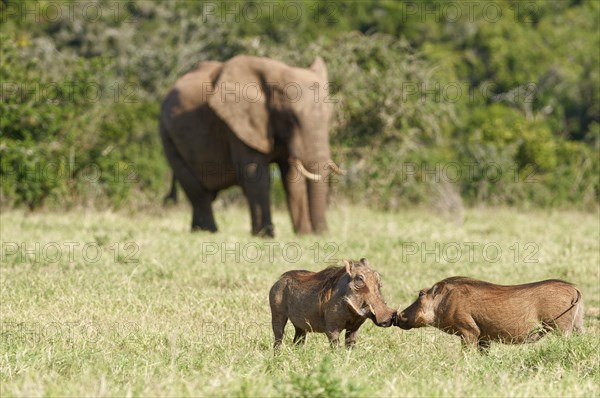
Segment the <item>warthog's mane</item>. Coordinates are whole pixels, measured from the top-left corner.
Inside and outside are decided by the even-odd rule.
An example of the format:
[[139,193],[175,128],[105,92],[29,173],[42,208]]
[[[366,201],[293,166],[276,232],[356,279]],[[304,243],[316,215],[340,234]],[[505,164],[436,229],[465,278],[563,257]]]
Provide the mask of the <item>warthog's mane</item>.
[[306,282],[314,282],[318,287],[318,298],[319,308],[321,309],[325,303],[327,303],[331,298],[333,290],[342,277],[346,274],[346,270],[344,266],[338,267],[331,266],[319,272],[296,276],[300,279]]
[[322,287],[319,293],[319,303],[320,307],[330,300],[333,290],[339,281],[346,274],[346,270],[344,266],[340,267],[330,267],[318,273],[321,274],[322,272],[324,280],[322,284]]

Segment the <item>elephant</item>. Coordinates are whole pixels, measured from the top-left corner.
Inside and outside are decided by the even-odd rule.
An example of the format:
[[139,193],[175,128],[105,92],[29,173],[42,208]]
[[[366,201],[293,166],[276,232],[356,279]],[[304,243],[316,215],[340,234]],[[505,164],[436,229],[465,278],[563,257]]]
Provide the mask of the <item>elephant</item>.
[[329,140],[329,126],[332,113],[332,104],[328,96],[328,81],[326,64],[321,57],[316,57],[310,68],[296,68],[273,59],[243,55],[238,55],[224,62],[212,61],[202,62],[192,70],[177,80],[161,104],[159,127],[165,154],[173,172],[173,180],[169,197],[174,197],[176,179],[192,205],[192,230],[217,231],[212,204],[218,192],[234,185],[240,185],[249,205],[253,235],[274,236],[270,205],[270,163],[276,163],[280,171],[294,231],[298,234],[322,233],[327,230],[326,207],[329,177],[331,173],[344,173],[331,159]]

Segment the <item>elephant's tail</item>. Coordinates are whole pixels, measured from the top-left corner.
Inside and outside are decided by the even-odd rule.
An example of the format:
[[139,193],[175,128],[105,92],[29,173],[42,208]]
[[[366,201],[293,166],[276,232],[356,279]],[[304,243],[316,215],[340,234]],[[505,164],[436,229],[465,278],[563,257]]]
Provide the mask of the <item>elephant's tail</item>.
[[[178,201],[176,178],[174,172],[172,172],[171,179],[171,186],[169,192],[164,196],[163,201],[163,206],[166,206],[171,203],[176,204]],[[161,114],[159,118],[159,131],[167,159],[168,160],[169,156],[165,142],[170,140],[168,129],[163,118],[163,111],[161,108]]]
[[178,203],[177,185],[177,181],[175,176],[172,172],[172,177],[170,190],[169,191],[165,196],[163,199],[163,206],[167,206],[171,203],[176,204]]

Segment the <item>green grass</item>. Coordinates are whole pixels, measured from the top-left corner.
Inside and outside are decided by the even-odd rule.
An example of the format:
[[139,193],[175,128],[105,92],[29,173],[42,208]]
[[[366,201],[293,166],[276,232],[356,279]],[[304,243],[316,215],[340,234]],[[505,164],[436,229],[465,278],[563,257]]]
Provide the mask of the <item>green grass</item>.
[[[600,393],[599,333],[600,329],[599,236],[598,214],[563,211],[539,211],[521,212],[511,209],[467,209],[464,224],[458,225],[424,210],[407,210],[394,214],[378,213],[360,207],[340,206],[329,212],[330,232],[322,237],[295,237],[286,213],[281,210],[275,213],[277,240],[251,238],[246,208],[217,209],[219,234],[188,233],[190,214],[187,208],[132,214],[76,210],[64,213],[5,211],[2,218],[0,380],[2,396],[143,396],[474,396],[563,396],[598,397]],[[562,278],[578,284],[584,293],[586,333],[570,337],[551,335],[534,344],[519,346],[493,345],[488,357],[461,351],[459,339],[433,329],[407,330],[377,328],[369,320],[361,329],[355,350],[330,350],[324,334],[309,334],[305,348],[291,347],[292,327],[288,324],[284,345],[278,356],[273,354],[267,291],[281,273],[291,269],[321,270],[329,260],[366,257],[382,274],[383,292],[390,306],[403,307],[412,302],[418,290],[450,275],[465,275],[507,285],[550,278]],[[405,254],[423,243],[432,250],[438,242],[440,257]],[[239,241],[240,262],[231,254],[221,261],[221,243],[233,249]],[[503,250],[497,262],[485,261],[481,248],[488,243],[488,257],[495,257],[492,242]],[[454,263],[451,245],[444,256],[443,245],[454,242],[463,250],[462,258]],[[479,242],[471,260],[464,242]],[[11,253],[24,242],[35,253]],[[65,242],[80,242],[70,258]],[[49,243],[56,242],[63,258],[54,262],[57,251]],[[535,263],[523,261],[536,247]],[[268,242],[278,242],[269,261]],[[252,263],[257,247],[262,247],[260,260]],[[206,250],[217,247],[218,255],[206,255]],[[101,250],[100,259],[91,262],[97,248]],[[321,247],[315,262],[315,241]],[[87,256],[81,251],[84,244],[89,243]]]

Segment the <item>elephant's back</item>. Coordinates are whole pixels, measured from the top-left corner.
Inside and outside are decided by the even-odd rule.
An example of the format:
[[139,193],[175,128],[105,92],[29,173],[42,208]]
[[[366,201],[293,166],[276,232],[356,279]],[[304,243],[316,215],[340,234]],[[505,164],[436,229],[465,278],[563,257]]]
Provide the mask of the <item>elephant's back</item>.
[[220,72],[222,66],[222,62],[212,61],[208,61],[199,64],[196,68],[179,78],[174,85],[165,98],[162,105],[162,112],[167,114],[165,116],[173,118],[183,113],[199,108],[207,103],[208,96],[213,90],[213,82]]

